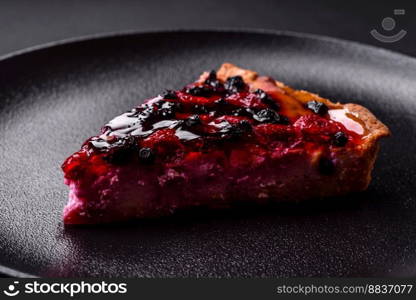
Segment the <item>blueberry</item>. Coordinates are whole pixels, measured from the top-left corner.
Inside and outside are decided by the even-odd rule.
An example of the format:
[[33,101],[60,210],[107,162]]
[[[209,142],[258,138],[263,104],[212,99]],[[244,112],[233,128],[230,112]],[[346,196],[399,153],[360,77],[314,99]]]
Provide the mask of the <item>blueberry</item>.
[[215,70],[211,70],[207,78],[207,80],[212,81],[218,80],[217,79],[217,74]]
[[239,128],[246,132],[248,132],[252,130],[252,127],[250,122],[246,120],[241,120],[238,124]]
[[200,117],[197,115],[193,115],[191,116],[187,119],[185,120],[185,124],[187,127],[191,127],[197,125],[201,123]]
[[311,110],[315,113],[320,115],[324,115],[328,112],[328,108],[324,103],[316,101],[312,100],[314,101],[309,101],[307,104],[307,108]]
[[152,107],[145,106],[144,110],[143,110],[139,113],[138,118],[140,122],[145,122],[153,118],[155,114],[154,108]]
[[176,95],[175,91],[171,90],[167,90],[165,91],[160,95],[164,98],[162,99],[169,99],[174,100],[172,99],[177,99],[177,95]]
[[267,108],[267,109],[260,110],[257,114],[253,115],[254,119],[262,123],[286,124],[288,123],[288,119],[287,118],[283,116],[278,114],[278,113],[271,109]]
[[257,89],[255,92],[255,94],[257,94],[262,102],[267,105],[271,107],[273,109],[277,111],[280,108],[278,103],[267,94],[267,93],[260,89]]
[[217,79],[217,76],[216,71],[212,70],[209,74],[206,80],[205,80],[204,84],[212,88],[214,92],[219,93],[223,93],[224,91],[224,87],[222,83]]
[[321,158],[320,158],[318,166],[319,171],[324,175],[331,175],[335,173],[335,166],[332,160],[328,158],[324,157],[323,157]]
[[174,103],[175,111],[180,111],[181,110],[183,106],[182,107],[182,103],[178,102],[176,102]]
[[104,156],[104,159],[110,163],[116,165],[121,165],[126,164],[131,156],[131,152],[129,149],[119,148],[115,148],[117,149],[113,149],[108,155]]
[[256,94],[261,98],[262,98],[267,94],[263,91],[265,90],[259,89],[257,89],[257,90],[253,92]]
[[186,92],[194,96],[207,97],[211,96],[213,91],[212,90],[209,86],[205,85],[201,85],[203,86],[194,86],[187,89],[186,88]]
[[223,93],[224,91],[224,87],[222,83],[220,81],[216,80],[215,81],[211,81],[207,84],[213,88],[213,92],[219,93]]
[[236,109],[232,111],[232,115],[237,116],[253,117],[252,116],[252,111],[250,109],[244,108],[240,108]]
[[266,122],[273,122],[277,117],[277,115],[273,110],[269,109],[264,109],[260,111],[253,117],[258,121],[263,123]]
[[120,165],[127,163],[137,150],[137,146],[135,138],[133,136],[129,136],[118,140],[112,144],[107,155],[102,157],[107,161],[113,164]]
[[336,133],[335,134],[333,138],[333,143],[336,147],[337,146],[341,147],[346,145],[348,141],[348,137],[347,136],[344,132],[340,131]]
[[223,105],[227,104],[227,102],[224,98],[220,98],[214,102],[215,104],[219,105]]
[[242,77],[240,76],[235,76],[233,77],[229,77],[225,83],[225,85],[224,85],[226,90],[231,93],[236,93],[245,90],[246,86],[246,85]]
[[208,111],[206,107],[202,105],[197,105],[199,104],[193,106],[193,111],[197,113],[204,114],[208,113]]
[[226,140],[232,140],[237,138],[241,138],[244,134],[251,132],[252,128],[252,127],[249,121],[245,120],[241,120],[241,121],[235,124],[229,124],[221,130],[220,129],[221,137],[222,138]]
[[153,161],[155,157],[154,158],[154,154],[151,148],[141,148],[139,151],[139,158],[141,162],[149,163]]
[[238,123],[231,126],[228,132],[228,134],[227,138],[231,139],[236,138],[241,138],[244,134],[249,132],[251,131],[251,127],[250,124],[248,125],[249,126]]
[[159,116],[160,116],[163,118],[169,118],[175,116],[176,104],[172,102],[165,102],[158,111]]

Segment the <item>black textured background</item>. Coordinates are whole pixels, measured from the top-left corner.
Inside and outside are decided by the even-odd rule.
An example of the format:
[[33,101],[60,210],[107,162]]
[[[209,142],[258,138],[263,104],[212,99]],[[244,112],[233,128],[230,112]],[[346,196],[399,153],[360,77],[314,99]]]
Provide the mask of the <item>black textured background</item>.
[[[298,31],[331,36],[371,44],[415,56],[416,50],[413,30],[416,30],[416,18],[413,17],[416,10],[416,3],[409,1],[346,1],[270,1],[255,0],[255,4],[248,1],[162,1],[158,0],[146,1],[111,1],[107,0],[85,1],[47,1],[43,0],[33,1],[0,1],[0,56],[20,49],[57,40],[80,36],[113,31],[136,30],[158,30],[180,28],[262,28]],[[384,17],[391,16],[394,8],[406,8],[406,16],[396,17],[397,29],[402,28],[408,31],[408,35],[402,40],[393,44],[384,44],[375,40],[370,36],[369,31],[374,28],[382,32],[380,22]],[[402,244],[404,251],[408,249],[404,242],[397,238],[397,248]],[[392,242],[387,239],[381,244]],[[401,231],[400,227],[391,229]]]
[[[48,0],[0,0],[0,55],[30,46],[66,38],[111,31],[186,28],[201,28],[244,27],[289,30],[326,35],[345,39],[358,41],[410,54],[416,55],[415,39],[416,29],[416,1],[363,1],[351,0],[347,1],[299,0],[257,0],[253,1],[235,0],[177,0],[173,1],[151,0],[134,1],[130,0]],[[374,40],[368,32],[374,27],[384,34],[380,24],[384,17],[392,16],[395,8],[406,8],[406,15],[395,17],[397,23],[396,30],[405,29],[409,33],[402,41],[392,44],[384,44]]]

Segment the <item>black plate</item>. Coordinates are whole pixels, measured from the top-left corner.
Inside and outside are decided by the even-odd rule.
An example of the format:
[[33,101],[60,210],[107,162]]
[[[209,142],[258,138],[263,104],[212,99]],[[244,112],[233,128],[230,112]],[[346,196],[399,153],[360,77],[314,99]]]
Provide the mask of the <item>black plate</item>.
[[[416,274],[416,207],[415,203],[416,161],[416,60],[406,56],[354,43],[297,34],[252,31],[240,32],[210,31],[206,32],[174,32],[115,35],[60,44],[14,55],[0,61],[0,262],[2,271],[14,275],[32,274],[38,276],[143,276],[148,277],[203,276],[257,277],[262,276],[408,276]],[[139,100],[155,95],[167,87],[179,88],[196,78],[201,71],[216,68],[226,60],[274,77],[295,87],[309,90],[338,101],[352,101],[367,106],[392,129],[393,135],[383,143],[370,188],[364,193],[341,199],[330,199],[325,202],[217,212],[194,212],[164,219],[98,227],[64,228],[61,219],[61,211],[67,199],[67,188],[64,184],[60,164],[88,137],[97,133],[101,125],[116,115],[138,104]]]

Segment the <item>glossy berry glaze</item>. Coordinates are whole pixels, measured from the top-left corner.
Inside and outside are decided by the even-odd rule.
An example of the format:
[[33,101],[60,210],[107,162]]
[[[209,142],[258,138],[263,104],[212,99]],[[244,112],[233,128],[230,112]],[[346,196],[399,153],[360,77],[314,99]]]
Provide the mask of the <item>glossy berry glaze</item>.
[[[121,196],[108,195],[116,192],[110,188],[109,192],[91,195],[88,186],[97,186],[95,193],[106,184],[101,185],[100,180],[106,180],[107,185],[131,180],[133,185],[143,185],[143,193],[158,193],[147,200],[136,201],[168,201],[170,210],[183,206],[207,204],[204,193],[212,193],[213,206],[220,206],[231,185],[246,184],[245,180],[258,172],[271,172],[280,165],[288,170],[298,157],[308,158],[316,171],[323,176],[329,176],[338,170],[335,155],[337,150],[358,147],[365,133],[358,121],[346,117],[347,113],[342,109],[330,109],[323,103],[312,100],[297,108],[295,112],[281,100],[288,96],[277,92],[267,93],[259,89],[251,90],[240,76],[230,77],[224,82],[217,79],[215,71],[211,71],[203,82],[193,83],[178,91],[168,91],[115,118],[102,128],[102,134],[88,139],[79,151],[68,158],[62,166],[67,184],[71,185],[74,200],[66,209],[66,223],[82,223],[87,221],[77,219],[74,208],[80,201],[91,202],[91,198],[106,205],[115,197],[131,197],[134,192]],[[158,187],[179,195],[177,201],[164,199],[163,191],[157,191]],[[90,209],[83,207],[83,214],[90,214],[90,218],[100,218],[96,207]],[[246,192],[259,199],[268,198],[270,194],[254,190]],[[188,183],[189,195],[183,195],[184,191],[175,191]],[[128,177],[111,173],[125,168]],[[213,190],[203,191],[205,184],[212,184]],[[242,196],[234,191],[230,197],[234,198]],[[114,175],[110,181],[105,175],[110,173]],[[200,178],[198,182],[191,181],[190,177]],[[162,204],[156,210],[163,211]],[[213,177],[225,176],[221,180]],[[104,216],[103,221],[112,220]],[[153,211],[150,215],[159,215]],[[228,180],[227,186],[222,184]],[[136,210],[135,215],[141,215]]]

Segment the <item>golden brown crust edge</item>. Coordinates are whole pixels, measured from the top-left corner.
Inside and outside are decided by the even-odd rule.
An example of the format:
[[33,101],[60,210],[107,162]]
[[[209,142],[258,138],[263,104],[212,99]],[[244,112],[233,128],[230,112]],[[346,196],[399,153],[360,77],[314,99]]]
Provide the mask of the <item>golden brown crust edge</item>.
[[366,128],[368,129],[370,133],[364,144],[372,143],[378,141],[381,137],[385,137],[390,135],[390,131],[386,125],[379,120],[366,108],[360,105],[352,103],[348,103],[343,106],[353,113],[364,123]]

